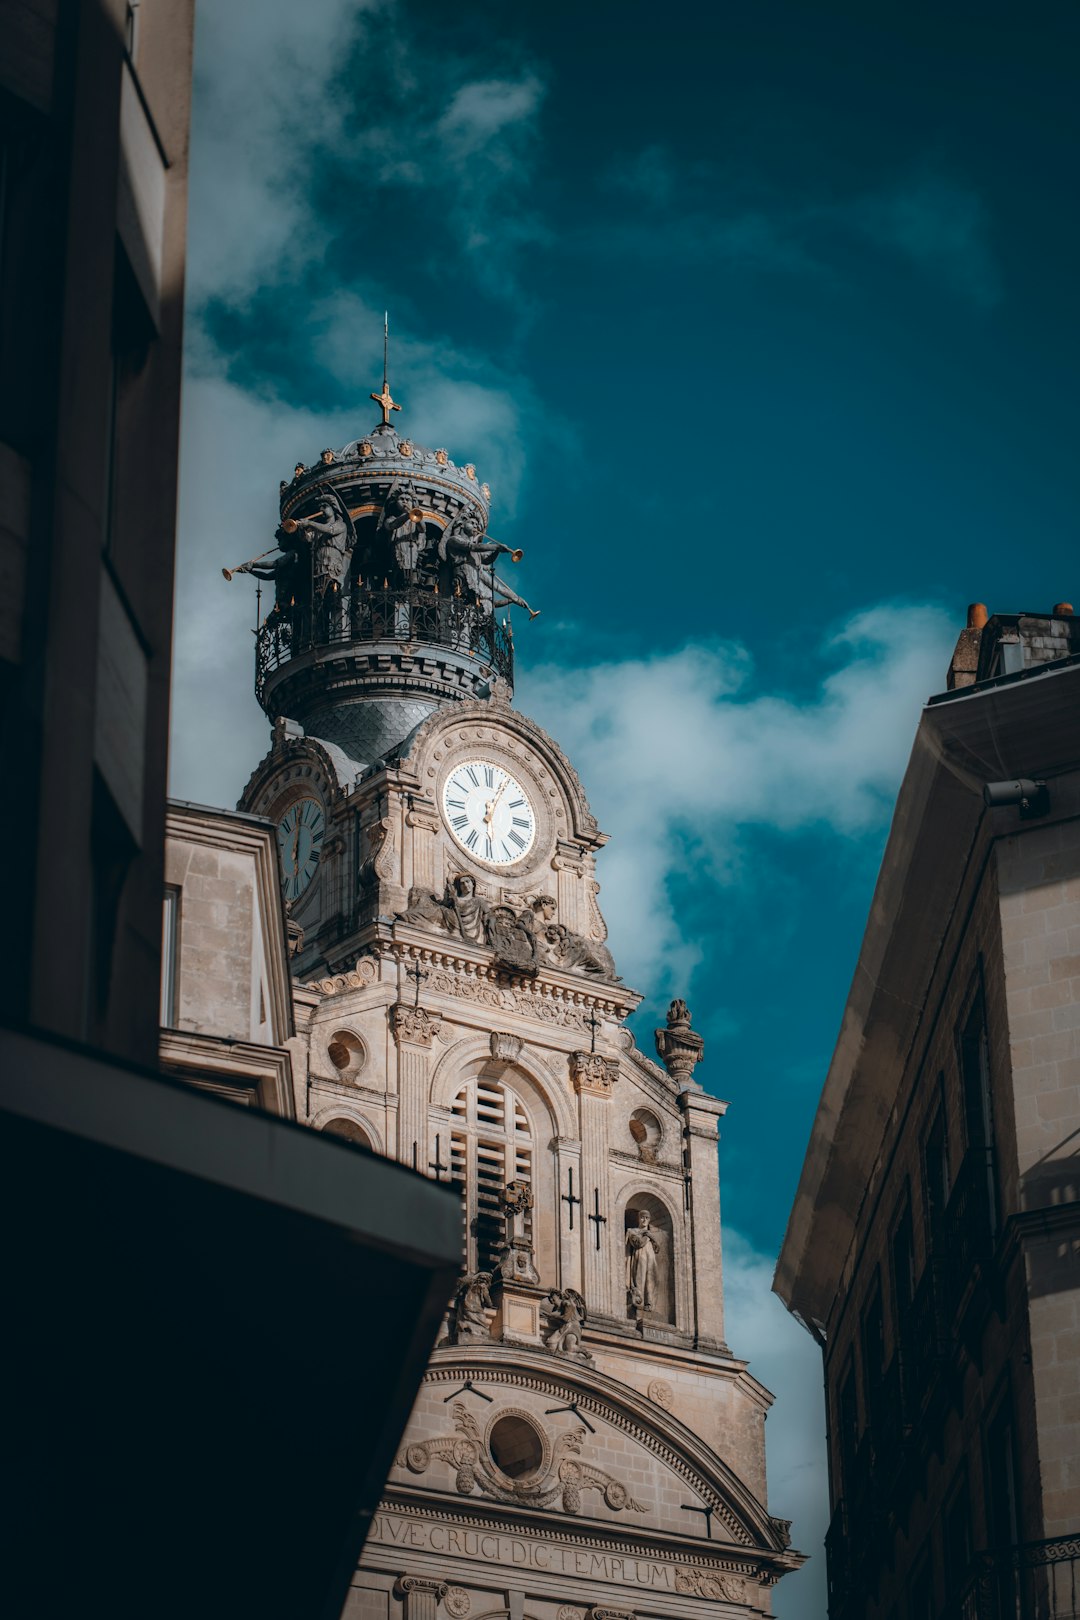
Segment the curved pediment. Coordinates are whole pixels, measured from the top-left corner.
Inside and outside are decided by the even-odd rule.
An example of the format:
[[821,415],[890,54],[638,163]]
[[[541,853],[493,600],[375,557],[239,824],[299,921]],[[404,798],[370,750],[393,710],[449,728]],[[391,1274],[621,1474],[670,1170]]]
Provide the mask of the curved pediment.
[[[486,1345],[435,1352],[389,1485],[424,1487],[539,1513],[621,1523],[638,1535],[656,1533],[725,1542],[734,1549],[782,1554],[786,1546],[784,1530],[729,1464],[671,1412],[593,1366],[538,1351]],[[500,1444],[507,1443],[508,1470],[499,1467]]]

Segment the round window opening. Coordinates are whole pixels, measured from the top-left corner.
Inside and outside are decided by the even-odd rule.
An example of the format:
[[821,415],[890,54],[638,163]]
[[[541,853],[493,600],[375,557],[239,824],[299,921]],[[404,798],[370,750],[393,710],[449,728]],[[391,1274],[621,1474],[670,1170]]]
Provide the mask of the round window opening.
[[543,1463],[543,1446],[540,1436],[530,1423],[515,1415],[508,1415],[496,1420],[487,1439],[493,1460],[504,1475],[514,1480],[526,1478],[537,1473]]

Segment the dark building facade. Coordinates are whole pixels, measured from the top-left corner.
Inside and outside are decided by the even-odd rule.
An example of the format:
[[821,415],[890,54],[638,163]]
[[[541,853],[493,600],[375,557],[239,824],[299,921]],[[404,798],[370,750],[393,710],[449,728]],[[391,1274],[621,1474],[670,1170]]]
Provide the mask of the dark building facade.
[[823,1346],[832,1516],[827,1548],[831,1620],[980,1620],[1077,1615],[1080,1570],[1080,1017],[1080,620],[1062,603],[1049,614],[995,615],[972,608],[948,673],[948,689],[926,704],[902,786],[840,1035],[824,1089],[775,1278],[775,1290]]
[[[451,1192],[343,1141],[318,1136],[260,1108],[284,1091],[289,1053],[264,1043],[291,1035],[286,969],[265,977],[267,1004],[247,1046],[248,1087],[216,1083],[222,1044],[207,1036],[159,1045],[167,749],[193,0],[124,5],[123,0],[14,0],[0,5],[0,738],[6,768],[0,827],[7,862],[5,967],[0,980],[0,1213],[5,1233],[3,1268],[0,1612],[19,1620],[71,1614],[337,1617],[452,1285],[458,1254],[458,1201]],[[263,874],[260,939],[285,941],[272,828],[246,822],[239,833]],[[377,1407],[339,1403],[338,1366],[383,1390]],[[225,955],[204,966],[226,980],[233,967]],[[378,1335],[368,1332],[374,1300],[386,1311]]]

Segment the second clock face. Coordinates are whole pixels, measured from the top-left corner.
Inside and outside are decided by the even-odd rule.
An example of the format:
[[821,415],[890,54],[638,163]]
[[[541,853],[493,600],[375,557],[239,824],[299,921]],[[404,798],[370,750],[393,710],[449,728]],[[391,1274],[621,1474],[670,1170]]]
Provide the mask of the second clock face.
[[477,858],[498,865],[508,865],[523,858],[532,848],[536,835],[536,816],[526,790],[501,766],[486,760],[474,759],[456,766],[446,780],[443,790],[443,812],[451,834],[463,849]]
[[295,901],[308,888],[317,868],[325,831],[325,817],[322,805],[314,797],[304,797],[291,803],[279,820],[277,833],[282,865],[285,899]]

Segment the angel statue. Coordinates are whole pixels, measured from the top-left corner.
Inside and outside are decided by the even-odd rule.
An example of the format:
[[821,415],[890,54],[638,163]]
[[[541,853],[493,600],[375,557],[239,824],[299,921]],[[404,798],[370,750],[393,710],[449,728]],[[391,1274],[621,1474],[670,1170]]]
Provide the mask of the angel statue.
[[456,576],[472,594],[482,611],[491,615],[496,608],[512,605],[523,607],[533,620],[541,610],[534,610],[494,572],[494,562],[502,553],[518,561],[521,553],[501,542],[485,540],[483,523],[474,511],[465,511],[457,516],[444,530],[438,545],[438,557],[444,561],[449,557],[452,562]]
[[575,1289],[552,1289],[543,1306],[548,1328],[544,1338],[545,1348],[554,1353],[587,1360],[592,1359],[582,1347],[583,1326],[588,1314],[583,1297]]
[[415,573],[428,544],[426,526],[419,498],[412,484],[395,482],[388,493],[378,524],[378,531],[386,534],[392,546],[397,567],[408,576]]

